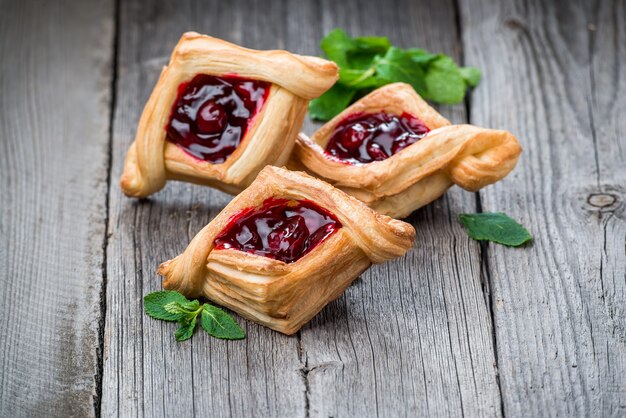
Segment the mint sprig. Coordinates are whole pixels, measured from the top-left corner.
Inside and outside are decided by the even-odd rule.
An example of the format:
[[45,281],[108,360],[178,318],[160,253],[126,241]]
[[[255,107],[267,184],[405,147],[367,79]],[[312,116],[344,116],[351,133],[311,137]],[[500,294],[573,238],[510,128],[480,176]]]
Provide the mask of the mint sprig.
[[179,322],[179,327],[175,333],[175,337],[178,342],[184,341],[188,339],[192,336],[196,326],[197,315],[191,315],[193,316],[186,317]]
[[147,315],[153,318],[167,321],[178,322],[179,326],[175,333],[176,340],[180,342],[191,338],[198,322],[198,316],[200,316],[201,327],[211,336],[222,339],[240,339],[245,338],[245,333],[233,318],[221,309],[206,303],[201,304],[198,300],[189,301],[185,296],[175,291],[157,291],[144,296],[144,309]]
[[338,82],[322,96],[310,102],[309,109],[311,118],[325,121],[330,119],[339,113],[353,101],[375,89],[394,82],[404,82],[410,84],[423,98],[438,103],[452,104],[462,102],[468,88],[476,87],[482,77],[479,69],[472,67],[458,67],[452,58],[444,54],[433,54],[425,50],[416,48],[401,49],[392,45],[387,37],[351,37],[342,29],[334,29],[323,38],[320,45],[326,57],[336,62],[340,68]]
[[177,321],[185,317],[181,313],[173,312],[165,306],[171,306],[171,304],[176,302],[181,303],[189,302],[182,294],[174,291],[157,291],[145,296],[144,299],[144,309],[147,314],[153,318],[168,321]]
[[243,331],[232,317],[222,310],[212,305],[204,304],[202,309],[201,320],[201,326],[211,336],[222,339],[238,339],[246,337]]
[[460,214],[459,219],[461,223],[467,230],[469,236],[476,240],[486,240],[514,247],[520,246],[531,240],[532,236],[522,225],[503,213],[478,213],[474,214]]

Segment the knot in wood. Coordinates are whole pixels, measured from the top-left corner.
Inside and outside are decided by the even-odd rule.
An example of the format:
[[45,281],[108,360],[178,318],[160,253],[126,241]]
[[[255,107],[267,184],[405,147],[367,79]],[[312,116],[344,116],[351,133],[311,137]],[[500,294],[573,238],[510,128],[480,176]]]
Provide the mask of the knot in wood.
[[587,200],[590,205],[599,208],[605,208],[610,206],[614,204],[617,199],[615,195],[604,193],[599,193],[595,194],[590,194]]

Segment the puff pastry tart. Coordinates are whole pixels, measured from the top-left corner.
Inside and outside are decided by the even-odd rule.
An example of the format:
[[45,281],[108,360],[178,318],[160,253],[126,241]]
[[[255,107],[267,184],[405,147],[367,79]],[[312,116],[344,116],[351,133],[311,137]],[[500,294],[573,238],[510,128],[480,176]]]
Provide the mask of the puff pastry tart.
[[468,191],[475,191],[505,177],[516,165],[521,149],[517,139],[508,131],[485,129],[470,125],[453,125],[427,104],[408,84],[394,83],[376,90],[356,102],[323,126],[309,138],[303,134],[299,135],[289,166],[294,169],[303,169],[356,197],[380,213],[401,219],[440,196],[455,183]]
[[248,49],[214,38],[190,32],[184,34],[174,50],[169,63],[163,70],[141,116],[135,139],[128,152],[120,185],[126,195],[137,197],[145,197],[161,189],[168,178],[209,185],[234,194],[248,186],[265,164],[284,165],[287,161],[306,112],[308,101],[320,95],[333,85],[339,75],[335,63],[314,57],[301,56],[284,51],[257,51]]
[[305,174],[267,165],[251,185],[229,203],[222,212],[197,234],[182,254],[160,266],[159,273],[165,277],[163,284],[164,288],[178,291],[190,297],[203,296],[231,309],[245,317],[286,334],[293,334],[329,302],[337,298],[351,282],[373,263],[379,263],[404,255],[411,247],[416,232],[410,224],[378,214],[359,201],[326,183]]

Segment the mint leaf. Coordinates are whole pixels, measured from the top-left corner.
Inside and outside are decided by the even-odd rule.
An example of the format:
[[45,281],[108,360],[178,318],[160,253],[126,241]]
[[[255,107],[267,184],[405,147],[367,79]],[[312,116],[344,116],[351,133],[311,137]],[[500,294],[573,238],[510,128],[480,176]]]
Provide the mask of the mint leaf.
[[175,335],[176,340],[179,342],[189,339],[192,336],[196,326],[197,313],[189,318],[184,319],[179,322],[179,328],[176,330]]
[[346,66],[340,67],[340,71],[342,69],[347,70],[351,69],[360,70],[366,70],[372,67],[376,59],[384,55],[384,51],[382,54],[374,52],[368,51],[364,52],[358,51],[352,51],[347,54],[348,58],[348,63]]
[[419,48],[411,48],[403,49],[394,47],[386,37],[367,36],[351,38],[345,31],[337,28],[328,33],[322,40],[320,45],[327,58],[336,62],[340,68],[339,82],[324,95],[310,103],[309,109],[311,118],[321,120],[328,120],[339,113],[353,101],[386,84],[397,82],[404,82],[409,84],[426,99],[439,103],[460,103],[465,96],[468,87],[474,87],[479,83],[481,76],[479,69],[471,67],[460,68],[451,58],[443,54],[435,54]]
[[208,304],[202,304],[197,300],[190,301],[177,291],[157,291],[144,296],[144,311],[153,318],[169,321],[178,321],[179,327],[175,333],[176,340],[180,342],[189,339],[193,334],[196,326],[198,315],[201,315],[201,325],[212,336],[223,339],[240,339],[245,338],[245,333],[230,315],[218,308]]
[[214,306],[208,304],[204,304],[201,316],[201,326],[211,336],[222,339],[240,339],[245,338],[245,333],[232,317],[222,310]]
[[387,37],[370,37],[359,37],[353,38],[353,45],[347,52],[348,68],[357,69],[368,69],[372,67],[376,58],[384,55],[392,45]]
[[450,57],[444,55],[440,55],[430,63],[428,67],[428,71],[425,77],[425,81],[427,92],[427,98],[439,103],[452,104],[462,101],[465,95],[466,89],[466,84],[456,64]]
[[353,50],[357,49],[361,52],[372,52],[376,53],[383,54],[392,46],[388,38],[387,37],[367,36],[357,37],[353,38]]
[[156,319],[171,321],[178,321],[185,315],[182,313],[168,311],[165,306],[174,302],[181,303],[185,303],[190,302],[183,295],[175,291],[158,291],[149,294],[144,297],[144,310],[146,314]]
[[309,113],[311,118],[326,121],[331,119],[347,107],[357,90],[355,90],[337,83],[330,89],[317,99],[312,100],[309,104]]
[[346,87],[349,87],[353,89],[374,88],[384,85],[386,81],[376,76],[376,69],[372,67],[366,70],[352,69],[341,69],[339,73],[340,75],[339,83]]
[[482,77],[481,72],[478,68],[474,67],[464,67],[460,69],[460,73],[466,83],[470,87],[476,87],[479,83]]
[[420,94],[426,94],[425,74],[421,66],[415,64],[411,57],[407,52],[395,47],[390,47],[384,57],[377,61],[376,66],[377,74],[389,82],[404,82],[410,84]]
[[200,308],[199,300],[192,300],[194,301],[181,302],[177,301],[173,301],[164,305],[164,309],[168,312],[172,314],[187,316],[191,314],[195,314],[196,315]]
[[341,67],[347,66],[347,52],[355,48],[355,43],[346,32],[340,29],[334,29],[323,38],[320,44],[321,49],[323,50],[327,58],[337,63]]
[[438,55],[429,52],[423,49],[419,48],[408,48],[410,49],[405,49],[405,51],[415,63],[423,65],[428,64],[432,61],[438,57]]
[[369,67],[373,59],[377,55],[383,55],[391,45],[389,39],[385,37],[375,37],[371,36],[351,38],[345,31],[337,28],[328,33],[321,41],[320,46],[327,58],[333,60],[342,68],[356,68],[361,69]]
[[478,213],[474,214],[459,214],[460,221],[467,230],[470,237],[476,240],[488,240],[508,246],[517,247],[531,240],[532,236],[524,227],[504,213]]

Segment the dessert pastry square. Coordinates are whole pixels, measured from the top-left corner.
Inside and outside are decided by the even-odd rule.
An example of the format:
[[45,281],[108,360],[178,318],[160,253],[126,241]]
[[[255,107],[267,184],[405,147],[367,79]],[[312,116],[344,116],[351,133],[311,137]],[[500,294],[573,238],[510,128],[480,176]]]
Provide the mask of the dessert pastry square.
[[168,179],[179,180],[212,186],[233,194],[249,185],[261,169],[267,165],[283,165],[287,162],[307,109],[308,102],[322,94],[333,85],[339,75],[335,63],[315,57],[302,56],[283,51],[257,51],[245,48],[211,37],[190,32],[184,34],[172,53],[169,64],[164,68],[141,116],[135,139],[128,152],[121,181],[121,187],[128,196],[145,197],[161,189]]
[[348,285],[373,263],[380,263],[403,255],[411,248],[416,232],[410,224],[378,214],[359,201],[326,183],[305,174],[267,165],[251,185],[229,203],[222,212],[197,234],[182,254],[160,266],[159,273],[165,277],[163,284],[165,289],[177,290],[189,297],[205,297],[237,312],[242,316],[286,334],[293,334],[331,301],[339,297]]
[[397,218],[407,217],[412,211],[436,199],[455,183],[467,191],[476,191],[505,177],[516,165],[521,149],[517,139],[508,131],[487,129],[469,125],[453,125],[425,102],[408,84],[394,83],[375,90],[352,105],[319,129],[309,138],[303,134],[299,135],[289,164],[290,168],[304,170],[354,196],[382,214]]

